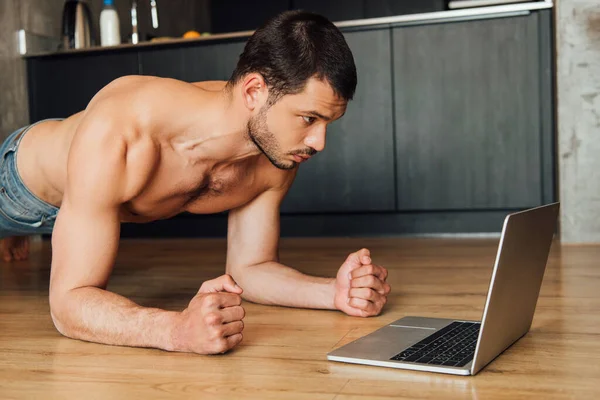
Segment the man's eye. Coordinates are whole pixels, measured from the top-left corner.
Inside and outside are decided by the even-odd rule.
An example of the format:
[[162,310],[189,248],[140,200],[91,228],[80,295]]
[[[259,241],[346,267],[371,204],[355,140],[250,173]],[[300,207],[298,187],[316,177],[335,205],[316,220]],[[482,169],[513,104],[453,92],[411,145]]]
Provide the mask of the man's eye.
[[315,120],[315,117],[313,117],[303,116],[304,121],[308,124],[312,124]]

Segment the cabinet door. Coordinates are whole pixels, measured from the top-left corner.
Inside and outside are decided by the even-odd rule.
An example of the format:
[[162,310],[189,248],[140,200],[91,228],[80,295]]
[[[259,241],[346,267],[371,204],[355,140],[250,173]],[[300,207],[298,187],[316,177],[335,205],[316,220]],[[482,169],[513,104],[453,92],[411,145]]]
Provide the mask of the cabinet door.
[[422,13],[441,11],[445,9],[446,1],[444,0],[405,0],[401,1],[395,0],[365,0],[365,17],[370,18],[383,17],[407,14]]
[[244,48],[245,40],[237,42],[215,43],[173,48],[159,48],[144,50],[140,54],[141,74],[173,78],[189,82],[208,80],[228,80],[236,66],[238,59]]
[[352,32],[344,34],[353,52],[358,74],[358,85],[354,100],[349,103],[345,116],[331,125],[328,130],[325,150],[306,163],[300,166],[296,180],[282,205],[282,212],[372,211],[394,210],[394,202],[393,117],[392,113],[391,72],[390,31],[386,29],[357,32]]
[[251,30],[255,30],[270,18],[284,11],[290,9],[290,0],[261,0],[260,2],[244,0],[219,0],[210,2],[211,18],[211,32],[216,33],[222,33]]
[[119,77],[138,73],[138,61],[136,51],[126,53],[95,53],[65,56],[54,56],[27,59],[30,113],[30,120],[34,122],[46,118],[60,118],[67,117],[84,109],[95,94],[113,80]]
[[540,68],[538,32],[538,15],[397,28],[393,29],[395,111],[397,164],[398,204],[400,210],[507,209],[538,205],[541,201]]
[[340,7],[340,0],[292,0],[292,7],[295,9],[299,9],[316,13],[324,16],[333,22],[360,19],[365,18],[363,0],[347,0],[343,1],[343,6]]

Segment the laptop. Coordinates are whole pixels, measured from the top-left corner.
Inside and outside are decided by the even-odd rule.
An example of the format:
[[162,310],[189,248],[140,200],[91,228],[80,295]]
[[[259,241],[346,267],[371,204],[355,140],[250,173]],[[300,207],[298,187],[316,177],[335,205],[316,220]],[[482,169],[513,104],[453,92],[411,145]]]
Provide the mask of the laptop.
[[328,360],[340,362],[460,375],[474,375],[529,331],[533,317],[553,237],[556,230],[559,208],[559,202],[510,214],[505,219],[481,322],[447,319],[407,316],[326,354]]

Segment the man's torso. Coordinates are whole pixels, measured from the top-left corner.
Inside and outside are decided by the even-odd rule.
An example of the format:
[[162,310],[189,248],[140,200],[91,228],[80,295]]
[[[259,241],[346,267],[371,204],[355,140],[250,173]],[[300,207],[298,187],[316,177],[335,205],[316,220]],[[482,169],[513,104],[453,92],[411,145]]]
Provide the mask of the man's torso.
[[[281,180],[282,172],[278,170],[262,155],[231,162],[219,163],[211,153],[202,151],[202,144],[191,149],[182,144],[179,148],[178,132],[163,133],[152,129],[140,129],[140,126],[154,126],[169,125],[163,118],[154,122],[147,118],[140,124],[136,117],[129,117],[134,114],[124,111],[123,116],[123,133],[130,130],[127,124],[136,126],[134,135],[125,135],[129,154],[138,151],[148,152],[149,162],[153,164],[142,189],[122,205],[120,212],[121,222],[144,222],[167,218],[182,212],[205,214],[223,212],[243,205]],[[45,121],[31,128],[23,138],[19,147],[17,161],[19,173],[25,184],[33,193],[43,200],[58,207],[61,205],[67,181],[67,164],[74,136],[81,134],[79,127],[85,112],[81,112],[61,121]],[[209,102],[225,82],[198,83],[197,110],[197,121],[203,121],[203,112],[210,113],[210,105],[203,106],[203,102]],[[180,110],[177,104],[164,103],[164,107],[172,110],[161,115],[170,115],[174,122],[187,117],[184,110]],[[115,132],[115,136],[123,134]]]

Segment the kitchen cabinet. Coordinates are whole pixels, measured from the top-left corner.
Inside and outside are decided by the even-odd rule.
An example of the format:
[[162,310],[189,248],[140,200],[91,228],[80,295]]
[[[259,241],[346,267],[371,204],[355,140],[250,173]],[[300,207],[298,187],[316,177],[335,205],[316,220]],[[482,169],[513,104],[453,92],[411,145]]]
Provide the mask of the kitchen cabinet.
[[210,2],[211,28],[212,33],[218,33],[251,30],[258,28],[270,17],[286,10],[299,9],[314,12],[322,15],[334,22],[400,15],[405,14],[421,13],[441,11],[446,9],[446,0],[342,0],[262,0],[259,7],[256,3],[240,0],[220,0]]
[[325,150],[306,163],[300,166],[297,177],[282,205],[282,212],[338,212],[361,211],[393,211],[395,202],[394,195],[394,162],[392,96],[390,88],[392,84],[391,70],[390,33],[388,29],[380,29],[345,33],[346,39],[354,55],[359,81],[354,99],[349,104],[345,116],[330,125],[327,133]]
[[95,94],[103,87],[118,77],[138,73],[138,61],[136,53],[126,52],[117,52],[113,53],[90,53],[75,55],[68,57],[58,56],[28,59],[28,82],[30,117],[32,122],[47,118],[64,118],[83,110]]
[[155,48],[145,49],[140,52],[140,74],[172,78],[190,82],[208,80],[228,80],[236,66],[238,59],[244,48],[245,38],[238,41],[230,41],[222,43],[211,43],[200,46],[189,46],[169,48]]
[[[358,74],[358,87],[344,117],[329,126],[325,150],[300,167],[297,178],[282,204],[282,234],[302,236],[488,232],[499,230],[506,212],[556,201],[555,176],[555,124],[552,52],[552,11],[546,10],[519,16],[489,17],[479,20],[342,28],[343,32],[353,52]],[[98,90],[117,77],[130,74],[164,76],[186,81],[227,80],[230,76],[248,38],[231,38],[206,41],[165,44],[31,57],[26,58],[31,122],[50,117],[65,117],[83,109]],[[226,213],[211,216],[183,214],[172,219],[148,224],[124,224],[123,236],[225,236],[227,227]],[[305,0],[308,5],[327,7]]]
[[263,0],[256,2],[245,0],[219,0],[210,2],[211,28],[211,33],[219,33],[252,30],[255,30],[273,16],[291,8],[291,0]]
[[364,0],[347,0],[343,1],[343,6],[340,6],[340,0],[292,0],[292,8],[313,12],[324,16],[332,21],[345,21],[365,18],[364,7]]
[[[540,116],[542,92],[540,74],[546,67],[540,63],[540,14],[534,13],[527,16],[393,28],[395,119],[398,211],[427,210],[459,210],[514,209],[539,205],[542,201],[542,136],[552,137],[551,127],[546,124],[543,131]],[[548,93],[549,82],[545,81],[544,93]]]
[[374,18],[405,14],[424,13],[442,11],[446,8],[446,0],[404,0],[400,1],[396,0],[364,0],[364,12],[365,18]]

